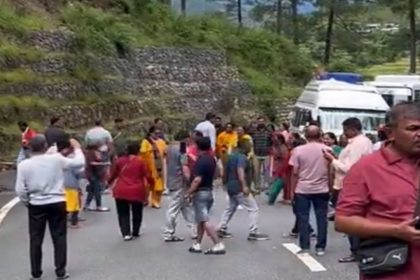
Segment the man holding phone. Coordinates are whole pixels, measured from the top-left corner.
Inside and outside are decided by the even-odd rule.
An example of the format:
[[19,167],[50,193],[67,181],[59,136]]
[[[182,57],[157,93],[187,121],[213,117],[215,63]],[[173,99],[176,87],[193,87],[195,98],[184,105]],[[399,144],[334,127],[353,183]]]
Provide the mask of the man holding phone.
[[[406,102],[396,105],[391,110],[389,117],[389,140],[384,147],[370,155],[364,157],[351,168],[343,182],[343,187],[337,207],[336,214],[336,230],[365,239],[385,238],[383,239],[393,238],[403,240],[409,243],[411,251],[408,262],[404,268],[392,274],[385,274],[374,279],[381,280],[412,280],[419,279],[420,271],[420,231],[418,227],[419,218],[415,216],[416,201],[418,200],[420,180],[419,171],[420,145],[420,104]],[[371,279],[362,276],[362,280]]]
[[[333,188],[339,192],[342,188],[344,178],[352,166],[364,156],[373,152],[373,145],[371,140],[362,133],[362,124],[360,120],[356,118],[349,118],[342,123],[344,132],[344,134],[348,140],[348,144],[339,155],[338,160],[332,152],[325,152],[324,157],[330,161],[334,169],[334,183]],[[351,255],[339,259],[339,263],[355,262],[355,254],[360,240],[356,237],[350,236],[347,238],[349,239]]]

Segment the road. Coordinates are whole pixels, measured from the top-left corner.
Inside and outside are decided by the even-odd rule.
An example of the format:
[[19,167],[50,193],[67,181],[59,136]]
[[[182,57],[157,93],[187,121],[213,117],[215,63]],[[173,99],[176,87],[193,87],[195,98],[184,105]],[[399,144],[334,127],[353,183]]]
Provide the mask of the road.
[[[147,208],[145,212],[141,238],[130,242],[123,242],[118,231],[115,209],[110,196],[106,196],[105,201],[113,210],[109,213],[82,213],[87,220],[79,230],[69,230],[69,271],[72,279],[83,280],[138,280],[142,279],[155,280],[202,280],[227,279],[231,280],[252,279],[277,280],[311,280],[315,278],[325,280],[351,280],[358,279],[357,269],[354,264],[339,264],[336,259],[348,253],[348,245],[343,235],[335,232],[331,223],[329,234],[329,244],[326,256],[314,258],[327,270],[319,272],[313,272],[295,255],[284,247],[283,243],[292,243],[297,241],[283,238],[283,234],[289,231],[294,220],[290,207],[282,205],[270,206],[264,204],[263,197],[258,198],[261,206],[260,229],[271,236],[270,241],[251,242],[247,241],[247,213],[243,210],[238,211],[231,224],[230,231],[234,234],[234,238],[226,240],[227,254],[223,256],[211,256],[190,254],[187,250],[190,244],[190,240],[180,243],[165,244],[160,237],[162,225],[164,221],[165,209],[156,210]],[[29,270],[27,222],[25,207],[18,203],[9,213],[0,226],[0,280],[28,280]],[[54,279],[51,241],[47,234],[44,250],[44,280]],[[222,191],[218,191],[213,215],[217,221],[227,201]],[[178,234],[188,236],[188,231],[185,225],[180,221]],[[0,195],[0,203],[4,203],[13,195],[4,193]],[[204,247],[209,246],[207,238]]]

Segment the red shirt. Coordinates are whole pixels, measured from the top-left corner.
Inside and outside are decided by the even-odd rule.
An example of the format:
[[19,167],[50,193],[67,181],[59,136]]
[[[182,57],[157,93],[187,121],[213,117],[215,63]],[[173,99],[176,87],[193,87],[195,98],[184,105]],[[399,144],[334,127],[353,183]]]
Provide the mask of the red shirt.
[[[336,212],[338,216],[359,216],[364,217],[370,220],[383,221],[393,223],[399,223],[413,218],[418,193],[417,188],[418,182],[416,164],[408,160],[395,152],[388,147],[385,147],[380,150],[370,155],[364,157],[354,165],[343,181],[343,188],[341,192]],[[389,276],[377,277],[376,280],[415,280],[420,279],[420,247],[412,244],[412,256],[406,268],[399,273]]]
[[34,130],[29,127],[27,127],[25,131],[22,134],[22,144],[25,148],[26,147],[29,145],[31,139],[35,137],[37,134]]
[[199,153],[198,152],[198,148],[196,144],[189,144],[187,148],[187,153],[188,161],[187,165],[190,170],[192,170],[193,166],[194,166],[196,161],[197,161]]
[[139,201],[143,202],[147,200],[147,188],[145,185],[146,181],[150,186],[154,184],[154,180],[151,175],[146,165],[143,160],[136,156],[122,156],[114,163],[111,174],[110,182],[116,180],[115,186],[113,190],[113,194],[115,198],[119,199],[123,199],[131,201]]

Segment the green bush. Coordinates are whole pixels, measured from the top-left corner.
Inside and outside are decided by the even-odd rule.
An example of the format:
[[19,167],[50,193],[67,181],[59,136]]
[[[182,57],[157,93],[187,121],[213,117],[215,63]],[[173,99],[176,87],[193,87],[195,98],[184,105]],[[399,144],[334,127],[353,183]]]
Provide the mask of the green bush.
[[22,12],[19,13],[12,5],[5,0],[0,0],[0,30],[2,30],[23,36],[27,34],[28,32],[44,28],[46,26],[45,22],[41,17],[33,15],[26,14]]
[[62,14],[65,25],[66,24],[74,31],[75,31],[82,46],[97,53],[105,55],[111,55],[115,54],[117,50],[115,46],[119,45],[128,49],[136,39],[137,32],[131,25],[124,21],[124,17],[114,15],[103,10],[90,7],[77,3],[73,4],[75,5],[65,7]]
[[[178,46],[212,48],[226,51],[230,62],[237,66],[242,74],[247,78],[255,94],[269,94],[279,96],[285,94],[282,88],[289,84],[296,84],[301,85],[310,80],[313,64],[308,53],[302,51],[287,40],[271,32],[258,29],[239,29],[222,16],[211,15],[196,17],[187,17],[177,16],[169,10],[166,6],[146,0],[118,0],[121,13],[110,12],[80,4],[66,7],[62,13],[63,20],[77,35],[84,48],[92,52],[107,55],[116,55],[121,49],[128,50],[133,47],[148,45],[161,46]],[[81,73],[85,76],[84,69],[78,69]]]

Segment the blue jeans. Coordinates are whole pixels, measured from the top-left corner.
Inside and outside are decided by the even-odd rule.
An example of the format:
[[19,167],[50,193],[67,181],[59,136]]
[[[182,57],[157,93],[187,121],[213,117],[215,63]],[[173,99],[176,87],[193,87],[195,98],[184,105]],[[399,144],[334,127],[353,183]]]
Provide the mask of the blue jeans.
[[298,221],[299,238],[300,246],[302,250],[310,250],[310,230],[309,223],[311,203],[313,205],[315,212],[316,219],[317,225],[317,240],[316,249],[325,249],[327,244],[327,232],[328,224],[327,215],[328,213],[329,193],[323,193],[319,194],[296,194],[295,199],[295,208]]
[[22,147],[21,148],[19,151],[19,153],[16,160],[17,164],[18,164],[24,160],[28,158],[28,151],[26,150]]
[[89,180],[89,184],[87,187],[87,195],[85,204],[85,208],[89,208],[90,205],[93,199],[95,199],[97,209],[98,208],[102,206],[102,195],[103,185],[100,179],[95,177],[93,177]]

